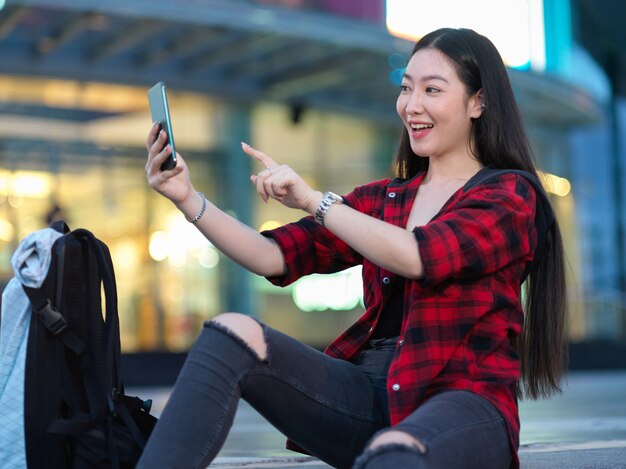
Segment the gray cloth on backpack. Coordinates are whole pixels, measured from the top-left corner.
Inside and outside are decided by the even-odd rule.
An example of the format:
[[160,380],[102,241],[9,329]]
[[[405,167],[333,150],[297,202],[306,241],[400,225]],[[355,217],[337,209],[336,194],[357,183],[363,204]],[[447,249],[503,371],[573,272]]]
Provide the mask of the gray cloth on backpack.
[[26,467],[24,424],[24,386],[26,354],[31,313],[30,302],[22,288],[22,284],[35,288],[40,287],[47,275],[51,261],[51,246],[62,234],[50,228],[30,233],[19,245],[12,257],[11,262],[15,275],[9,282],[2,295],[2,307],[0,319],[0,416],[0,467]]

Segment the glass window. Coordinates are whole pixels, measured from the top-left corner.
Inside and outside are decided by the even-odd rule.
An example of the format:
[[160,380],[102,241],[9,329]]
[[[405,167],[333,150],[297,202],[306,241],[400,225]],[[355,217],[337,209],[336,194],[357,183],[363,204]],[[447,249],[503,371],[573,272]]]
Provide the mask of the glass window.
[[[88,165],[63,164],[57,174],[41,171],[0,171],[0,249],[2,260],[2,276],[6,283],[11,276],[10,258],[20,240],[30,232],[46,227],[52,219],[64,219],[72,229],[81,227],[91,231],[109,246],[114,264],[118,289],[123,351],[154,349],[185,350],[196,336],[202,320],[217,313],[219,309],[217,290],[217,272],[219,257],[208,241],[167,201],[148,188],[142,160],[135,158],[110,157],[105,164],[96,159]],[[206,163],[195,161],[189,163],[194,172],[210,179]]]
[[[122,347],[124,352],[159,349],[178,351],[186,350],[197,335],[202,320],[212,317],[220,310],[218,288],[219,257],[210,243],[189,224],[173,205],[148,187],[144,167],[146,155],[144,142],[151,123],[145,89],[138,88],[55,80],[13,79],[2,77],[0,81],[10,93],[0,96],[1,100],[33,102],[35,106],[52,106],[47,119],[29,115],[4,119],[12,125],[3,129],[3,145],[0,152],[0,281],[5,285],[13,275],[9,260],[19,243],[27,234],[46,227],[52,219],[64,219],[71,228],[86,228],[108,245],[112,256],[117,280]],[[178,146],[187,151],[186,160],[194,179],[202,179],[204,187],[216,191],[211,169],[211,105],[203,96],[172,92],[170,98]],[[61,109],[74,109],[71,115],[81,117],[76,121],[67,120]],[[89,109],[101,109],[106,111],[89,113]],[[55,117],[53,108],[59,108],[59,115]]]

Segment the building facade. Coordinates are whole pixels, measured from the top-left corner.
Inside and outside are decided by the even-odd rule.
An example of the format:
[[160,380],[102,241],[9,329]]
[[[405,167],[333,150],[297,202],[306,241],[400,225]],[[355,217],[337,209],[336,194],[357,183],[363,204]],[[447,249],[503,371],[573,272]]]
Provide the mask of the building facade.
[[[257,230],[288,222],[303,216],[276,203],[263,204],[255,195],[248,176],[260,169],[240,151],[239,141],[247,141],[300,172],[315,187],[344,194],[364,182],[390,176],[400,124],[395,114],[394,71],[402,67],[412,42],[391,36],[384,25],[384,2],[230,1],[125,1],[15,0],[0,10],[0,279],[6,283],[11,276],[10,257],[20,240],[29,232],[46,227],[51,219],[63,217],[71,227],[87,227],[110,246],[117,274],[123,350],[129,352],[160,350],[184,352],[193,341],[202,322],[225,310],[246,312],[314,346],[322,347],[362,313],[359,271],[354,269],[327,277],[313,276],[281,290],[224,259],[169,203],[148,188],[145,178],[145,139],[151,125],[146,90],[159,79],[167,83],[177,149],[187,161],[195,186],[222,207]],[[511,78],[541,171],[553,177],[549,187],[563,230],[570,267],[571,304],[570,333],[573,341],[599,337],[624,337],[624,294],[617,280],[619,259],[615,259],[616,227],[615,184],[624,183],[624,171],[616,178],[605,86],[600,72],[582,51],[574,64],[588,64],[590,84],[570,79],[562,66],[553,70],[511,69]],[[573,57],[579,52],[574,43],[568,50]]]

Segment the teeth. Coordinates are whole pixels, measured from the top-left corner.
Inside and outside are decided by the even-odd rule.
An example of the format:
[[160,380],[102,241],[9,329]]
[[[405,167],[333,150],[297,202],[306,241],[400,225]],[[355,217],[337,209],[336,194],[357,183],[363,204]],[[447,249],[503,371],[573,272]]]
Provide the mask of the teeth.
[[411,124],[411,127],[416,130],[419,130],[428,128],[432,128],[434,126],[431,124]]

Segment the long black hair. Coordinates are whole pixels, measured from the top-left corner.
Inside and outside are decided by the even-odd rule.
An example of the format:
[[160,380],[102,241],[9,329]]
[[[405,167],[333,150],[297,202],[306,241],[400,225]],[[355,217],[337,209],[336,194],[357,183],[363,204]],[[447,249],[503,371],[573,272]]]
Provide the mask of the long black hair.
[[[533,156],[504,63],[496,48],[489,39],[469,29],[444,28],[429,33],[416,43],[412,55],[422,49],[429,48],[438,50],[448,57],[466,88],[467,95],[471,96],[481,90],[485,108],[480,118],[472,120],[471,137],[471,147],[475,158],[484,165],[496,168],[521,169],[538,176]],[[544,397],[560,390],[560,382],[566,363],[565,328],[566,316],[566,289],[563,246],[558,222],[547,233],[544,254],[530,274],[525,283],[525,322],[521,336],[514,338],[513,344],[521,358],[521,386],[518,394],[533,398]],[[396,169],[399,177],[407,179],[428,168],[428,158],[418,156],[412,151],[407,129],[403,128],[401,139],[396,158]]]

